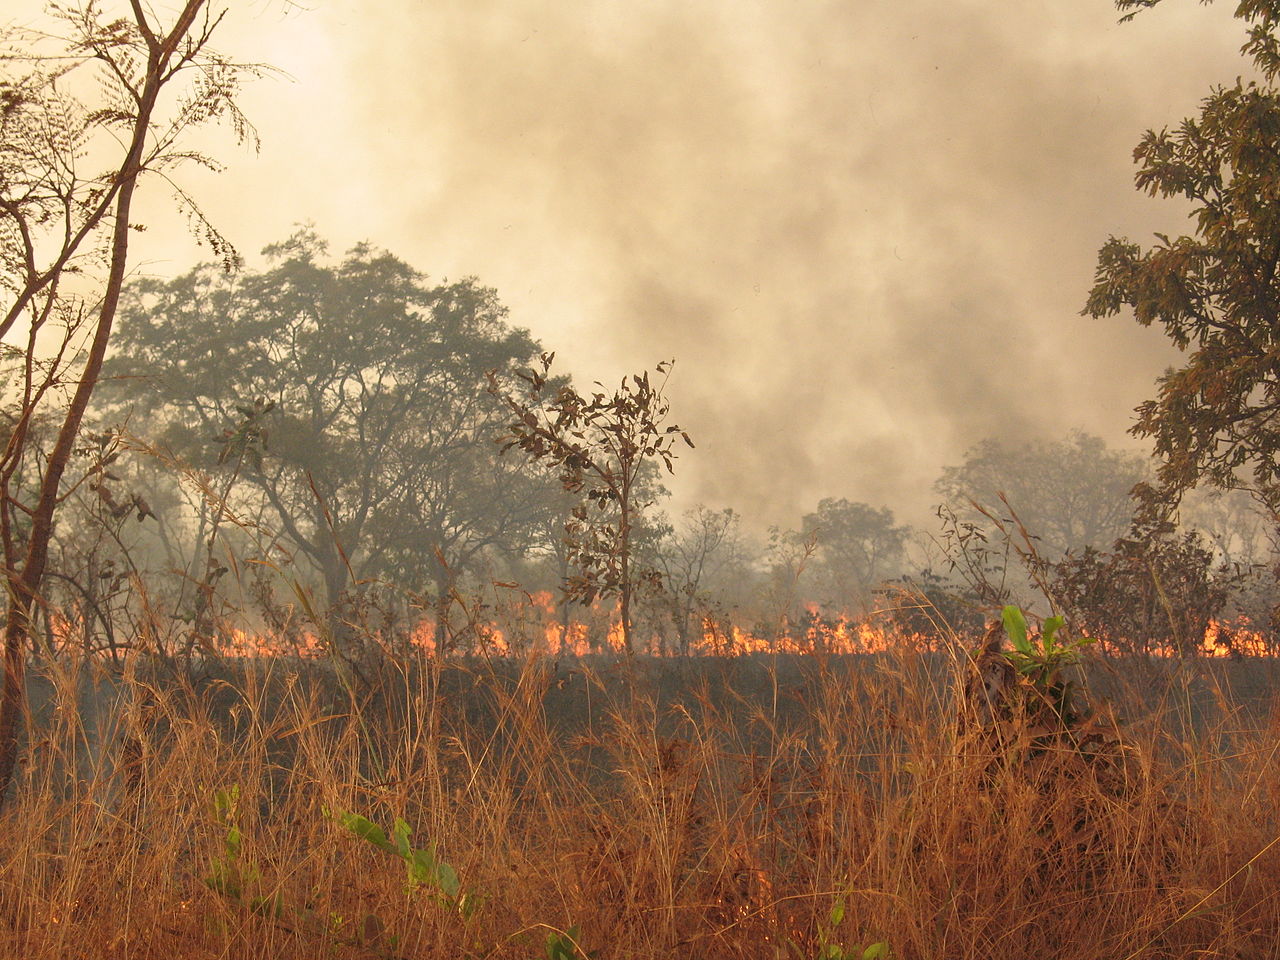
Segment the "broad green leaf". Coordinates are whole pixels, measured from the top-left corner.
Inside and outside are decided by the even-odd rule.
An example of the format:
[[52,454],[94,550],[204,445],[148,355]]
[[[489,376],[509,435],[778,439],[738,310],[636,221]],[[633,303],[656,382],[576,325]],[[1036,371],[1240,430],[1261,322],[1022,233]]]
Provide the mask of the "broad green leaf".
[[414,882],[432,885],[438,885],[438,867],[432,850],[428,849],[413,850],[409,861],[411,878]]
[[402,818],[396,818],[393,825],[393,834],[396,850],[401,857],[408,858],[412,852],[412,848],[409,842],[411,831],[407,823]]
[[843,919],[845,910],[845,906],[843,901],[837,901],[833,906],[830,912],[830,923],[833,929],[839,926]]
[[395,848],[389,841],[383,828],[364,817],[358,814],[342,812],[338,812],[337,816],[342,825],[352,834],[369,842],[382,849],[395,852]]
[[437,884],[439,888],[447,897],[456,898],[460,890],[460,882],[454,869],[450,864],[441,862],[437,864]]
[[880,941],[869,946],[862,952],[862,960],[889,960],[891,953],[888,943],[884,941]]
[[1046,654],[1051,653],[1054,647],[1056,632],[1063,627],[1065,621],[1062,616],[1051,616],[1044,621],[1042,632],[1042,643]]
[[1002,612],[1002,619],[1005,631],[1015,649],[1026,656],[1032,656],[1034,651],[1028,639],[1028,630],[1025,618],[1021,610],[1016,605],[1006,605]]

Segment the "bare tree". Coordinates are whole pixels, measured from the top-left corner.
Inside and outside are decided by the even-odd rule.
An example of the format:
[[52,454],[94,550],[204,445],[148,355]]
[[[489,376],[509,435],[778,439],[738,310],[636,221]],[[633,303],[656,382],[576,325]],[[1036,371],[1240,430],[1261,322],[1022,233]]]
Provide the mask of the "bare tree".
[[[241,81],[263,70],[235,64],[211,49],[210,42],[223,16],[204,0],[186,0],[167,27],[139,0],[131,0],[127,16],[111,16],[94,0],[50,8],[51,29],[11,28],[0,36],[0,284],[6,301],[0,311],[0,338],[22,341],[22,374],[10,387],[18,396],[18,414],[9,427],[0,456],[0,535],[8,586],[4,642],[5,677],[0,702],[0,797],[10,783],[16,763],[24,693],[24,670],[58,507],[69,494],[65,479],[85,412],[100,376],[126,274],[131,231],[143,228],[132,220],[135,193],[145,173],[169,185],[201,242],[209,243],[228,269],[236,264],[236,254],[172,177],[178,167],[190,163],[217,170],[217,162],[184,144],[189,130],[211,123],[228,122],[238,140],[256,142],[255,133],[233,102]],[[50,449],[37,450],[30,433],[38,412],[57,400],[63,404]],[[38,459],[38,482],[24,490],[15,480]]]
[[701,636],[702,614],[711,604],[706,583],[727,566],[740,562],[741,546],[739,532],[740,516],[729,508],[718,510],[700,505],[685,512],[680,530],[673,529],[655,548],[653,563],[663,574],[665,590],[662,598],[674,624],[681,654],[687,655],[693,641]]

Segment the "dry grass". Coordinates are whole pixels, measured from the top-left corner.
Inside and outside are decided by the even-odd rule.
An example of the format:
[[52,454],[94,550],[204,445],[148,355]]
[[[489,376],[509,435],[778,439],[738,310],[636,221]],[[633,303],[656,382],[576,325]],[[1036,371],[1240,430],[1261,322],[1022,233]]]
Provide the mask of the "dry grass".
[[[1090,761],[1061,753],[1003,765],[981,741],[956,735],[949,680],[921,658],[905,654],[856,666],[812,660],[795,669],[717,660],[665,669],[687,673],[675,695],[653,663],[573,668],[536,659],[508,668],[387,665],[382,691],[355,706],[315,668],[226,666],[219,681],[182,682],[130,675],[114,679],[117,701],[95,721],[79,707],[89,666],[55,671],[53,698],[30,743],[24,778],[0,820],[0,955],[40,960],[87,958],[545,957],[547,934],[578,926],[582,946],[601,958],[816,958],[825,944],[887,940],[899,959],[1280,957],[1280,720],[1246,722],[1224,695],[1195,733],[1185,733],[1176,696],[1127,725],[1124,757]],[[479,904],[467,915],[423,887],[409,891],[403,862],[344,831],[326,811],[358,811],[388,828],[400,816],[414,828],[414,843],[434,842]],[[204,883],[229,852],[212,802],[215,789],[237,784],[241,896],[227,896]],[[825,934],[836,901],[846,905],[839,927]],[[254,897],[281,906],[253,910]]]

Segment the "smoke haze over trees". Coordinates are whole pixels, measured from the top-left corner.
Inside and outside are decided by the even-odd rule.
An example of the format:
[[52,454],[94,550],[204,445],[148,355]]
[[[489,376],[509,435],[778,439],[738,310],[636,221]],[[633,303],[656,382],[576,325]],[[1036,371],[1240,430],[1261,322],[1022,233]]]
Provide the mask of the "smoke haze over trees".
[[121,412],[186,463],[234,476],[227,496],[240,512],[258,517],[286,548],[318,568],[330,608],[362,583],[380,577],[404,584],[432,583],[438,596],[448,595],[454,576],[469,569],[483,550],[524,552],[545,515],[559,507],[544,478],[499,456],[494,442],[506,412],[484,389],[490,370],[504,382],[533,361],[539,348],[526,331],[510,328],[495,293],[472,280],[435,285],[392,254],[361,244],[335,263],[327,262],[325,242],[304,230],[267,250],[271,269],[228,277],[210,265],[168,282],[137,283],[123,310],[116,358],[108,369]]
[[[1087,547],[1106,548],[1127,531],[1133,511],[1132,489],[1149,475],[1151,467],[1143,456],[1110,449],[1101,439],[1076,431],[1065,440],[1038,439],[1020,444],[999,438],[987,438],[968,451],[963,464],[945,467],[935,487],[949,507],[968,520],[981,523],[984,519],[975,507],[1000,512],[1011,508],[1024,525],[1040,539],[1041,549],[1052,558]],[[999,499],[1003,493],[1007,507]]]
[[[422,8],[337,1],[295,14],[245,5],[229,17],[227,44],[288,71],[298,82],[255,86],[247,108],[270,135],[257,162],[240,162],[208,187],[248,255],[309,220],[341,250],[368,238],[441,277],[479,276],[580,382],[615,382],[642,358],[678,357],[671,399],[701,451],[670,481],[677,513],[698,503],[733,504],[753,532],[789,525],[829,495],[891,508],[902,523],[927,524],[935,477],[983,438],[1058,439],[1077,427],[1124,449],[1132,410],[1174,353],[1156,330],[1077,316],[1105,231],[1143,238],[1181,215],[1174,203],[1166,213],[1133,192],[1131,151],[1139,131],[1189,114],[1210,85],[1241,72],[1239,28],[1220,4],[1169,3],[1124,26],[1108,1],[1000,6],[981,0],[778,7],[664,0],[624,11],[606,0],[567,6],[489,0]],[[152,230],[141,236],[148,270],[174,277],[202,256],[180,237]],[[1023,371],[1050,371],[1034,389],[1009,372],[1009,350]]]
[[[1143,383],[1140,352],[1092,347],[1120,334],[1066,314],[1046,324],[1049,300],[993,278],[1038,273],[1000,230],[989,234],[979,262],[964,260],[964,198],[975,191],[1079,184],[1085,137],[1029,174],[1013,175],[1018,149],[996,149],[944,110],[947,81],[969,92],[1053,86],[1040,74],[1072,61],[1058,50],[981,72],[944,43],[938,22],[901,37],[869,12],[792,18],[778,35],[765,15],[734,18],[723,35],[693,30],[721,18],[711,7],[660,4],[645,12],[656,46],[707,80],[694,101],[666,99],[673,78],[651,74],[633,91],[610,82],[640,76],[634,24],[559,12],[509,50],[532,11],[517,3],[474,34],[471,62],[442,55],[437,79],[453,93],[427,110],[451,135],[424,157],[464,199],[477,200],[473,171],[500,197],[522,250],[557,279],[531,299],[501,257],[478,279],[431,281],[409,260],[362,239],[332,257],[320,228],[302,228],[231,278],[211,265],[131,282],[95,432],[77,453],[95,477],[71,498],[97,519],[140,518],[128,544],[181,570],[186,584],[172,611],[204,629],[236,550],[291,568],[337,623],[392,584],[433,617],[441,641],[465,591],[500,577],[539,589],[578,582],[580,600],[635,587],[638,617],[687,648],[700,614],[772,597],[748,615],[763,620],[862,613],[883,605],[886,585],[905,577],[944,579],[950,558],[926,518],[936,498],[993,542],[1001,532],[974,504],[1001,515],[1003,494],[1047,563],[1110,550],[1132,533],[1130,492],[1150,471],[1144,453],[1117,446],[1121,426],[1077,404]],[[612,368],[651,345],[689,346],[666,395],[711,437],[682,462],[670,502],[656,484],[632,518],[625,489],[588,491],[618,517],[621,568],[598,567],[574,543],[605,543],[552,476],[497,452],[511,413],[484,389],[492,370],[499,396],[536,364],[544,344]],[[575,308],[600,312],[596,336],[566,335],[562,317],[540,297],[565,282],[527,232],[535,221],[497,172],[505,162],[517,183],[548,166],[546,224],[563,222],[568,253],[593,236],[600,285],[583,281]],[[1200,500],[1189,508],[1213,558],[1254,565],[1271,549],[1253,513]],[[451,271],[482,234],[498,248],[492,200],[410,249],[440,252],[422,263]],[[904,49],[901,86],[890,90],[867,71],[882,51],[859,58],[818,40],[834,27],[863,28]],[[1098,314],[1143,301],[1138,267],[1108,246],[1092,306]],[[517,413],[516,433],[547,412],[549,429],[583,445],[592,430],[550,393]],[[982,49],[1011,49],[1015,29],[973,9],[949,24]],[[409,129],[427,106],[372,70],[353,98],[377,92]],[[1023,133],[1029,106],[1011,94],[966,117]],[[838,119],[843,161],[799,149],[795,137]],[[931,245],[858,183],[888,186],[909,220],[929,207]],[[965,191],[945,190],[947,158],[971,158],[982,141],[992,168],[969,165]],[[802,76],[803,49],[828,56],[806,69],[869,92],[867,105]],[[1123,354],[1126,376],[1098,371],[1070,390],[1072,362]],[[621,381],[595,371],[558,382],[592,410],[609,399],[583,383]],[[1030,368],[1047,352],[1053,359],[1030,391],[1024,377],[995,375],[1012,352]],[[753,79],[749,54],[770,52],[783,83],[767,89]],[[430,45],[474,25],[471,12],[439,17]],[[608,145],[569,121],[584,104],[594,108]],[[437,190],[415,180],[401,204],[444,203]],[[1133,106],[1130,91],[1095,104],[1113,122]],[[634,175],[635,194],[617,191],[604,153]],[[391,60],[418,23],[412,14],[379,52]],[[65,553],[95,570],[107,561],[89,541]],[[1083,108],[1063,92],[1045,110],[1078,119]],[[479,63],[495,67],[486,85],[457,86]],[[664,138],[646,137],[636,118],[642,101]],[[884,125],[872,136],[852,137],[851,115]],[[587,196],[570,201],[559,173],[572,170]],[[1059,210],[1057,245],[1083,229]],[[539,133],[550,120],[564,123],[566,142],[549,142]],[[752,119],[773,109],[798,121],[762,127]],[[925,145],[905,116],[946,135]],[[1221,297],[1241,288],[1241,274],[1215,278]],[[1173,141],[1148,138],[1150,157],[1176,151]],[[471,106],[488,103],[491,126],[476,125]],[[528,133],[529,153],[512,153],[510,136]],[[640,461],[660,451],[660,440],[641,440]],[[368,170],[386,173],[391,155],[369,158]],[[374,14],[350,33],[355,54]],[[1008,217],[1019,237],[1034,231],[1024,217]],[[912,115],[922,89],[939,99]],[[910,164],[894,153],[898,140],[913,147]],[[1062,15],[1068,33],[1092,20]],[[1216,308],[1224,316],[1244,309],[1228,298]],[[1186,195],[1184,181],[1152,188]],[[508,326],[507,300],[522,303]]]
[[[1136,153],[1138,189],[1191,210],[1187,235],[1133,243],[1149,227],[1094,161],[1118,125],[1178,97],[1213,64],[1221,25],[1188,0],[1116,0],[1132,31],[1126,46],[1078,3],[733,4],[717,0],[324,4],[302,58],[281,39],[303,19],[290,1],[272,29],[256,5],[185,0],[158,15],[145,0],[62,0],[0,32],[0,540],[6,568],[0,750],[0,955],[331,957],[727,958],[789,952],[800,958],[1033,957],[1252,956],[1280,940],[1273,701],[1231,685],[1270,677],[1280,646],[1280,0],[1241,0],[1234,10],[1256,78],[1212,89],[1193,120],[1145,134]],[[214,35],[237,46],[270,37],[316,100],[260,100],[284,149],[265,184],[236,180],[204,210],[180,170],[221,171],[202,128],[220,124],[253,143],[240,83],[263,74],[214,50]],[[174,206],[205,250],[190,259],[159,225]],[[1133,32],[1173,8],[1165,32]],[[1103,210],[1120,234],[1094,236]]]

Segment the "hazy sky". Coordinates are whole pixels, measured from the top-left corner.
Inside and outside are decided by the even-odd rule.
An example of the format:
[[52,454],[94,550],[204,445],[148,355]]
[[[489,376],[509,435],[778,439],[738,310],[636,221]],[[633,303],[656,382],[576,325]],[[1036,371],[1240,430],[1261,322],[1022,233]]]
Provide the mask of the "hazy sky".
[[[263,136],[260,156],[223,149],[230,170],[197,186],[209,214],[247,255],[309,220],[340,249],[362,238],[386,247],[437,279],[474,275],[498,289],[516,324],[529,327],[580,381],[607,381],[674,356],[673,411],[699,445],[678,463],[677,503],[736,507],[757,522],[793,525],[825,495],[889,505],[906,521],[926,522],[939,470],[985,436],[1055,438],[1078,426],[1118,443],[1170,354],[1161,334],[1121,317],[1104,322],[1079,318],[1099,245],[1110,235],[1186,230],[1183,209],[1135,193],[1131,152],[1144,128],[1177,123],[1211,88],[1246,70],[1232,4],[1170,0],[1122,26],[1109,0],[645,0],[438,0],[429,3],[316,0],[310,10],[258,0],[236,3],[220,48],[240,58],[271,62],[293,78],[255,84],[242,101]],[[142,252],[152,273],[185,271],[199,251],[161,231]]]

